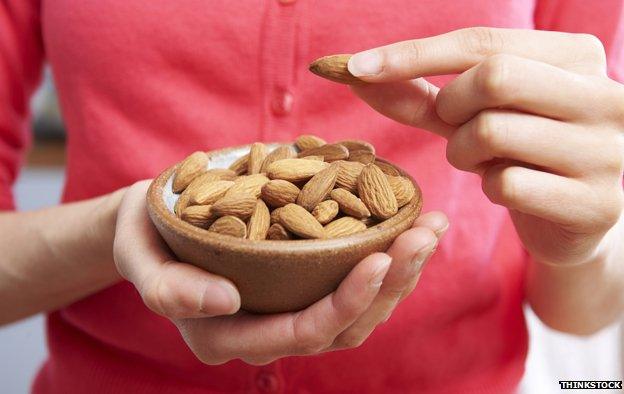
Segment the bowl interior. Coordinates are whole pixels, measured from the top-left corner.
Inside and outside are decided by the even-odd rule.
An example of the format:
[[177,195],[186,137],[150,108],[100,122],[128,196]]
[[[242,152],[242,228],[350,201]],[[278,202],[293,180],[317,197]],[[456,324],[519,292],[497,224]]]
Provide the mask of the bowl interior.
[[[179,219],[174,212],[174,207],[179,195],[172,192],[173,176],[178,165],[174,165],[163,172],[155,179],[148,193],[148,203],[153,204],[152,208],[164,221],[170,229],[187,237],[195,239],[205,244],[256,253],[275,253],[277,247],[283,253],[289,253],[299,255],[309,251],[323,249],[330,250],[353,244],[363,245],[374,239],[386,236],[394,231],[394,227],[404,227],[403,223],[408,220],[413,221],[418,215],[422,206],[422,195],[416,182],[400,168],[395,166],[400,174],[411,180],[416,188],[415,198],[409,203],[400,209],[396,215],[363,231],[345,237],[326,239],[267,240],[258,241],[236,238],[216,233],[194,226]],[[235,161],[249,152],[250,145],[246,145],[208,152],[208,168],[226,168]],[[271,150],[286,143],[266,143],[267,148]],[[392,164],[379,157],[378,160]]]

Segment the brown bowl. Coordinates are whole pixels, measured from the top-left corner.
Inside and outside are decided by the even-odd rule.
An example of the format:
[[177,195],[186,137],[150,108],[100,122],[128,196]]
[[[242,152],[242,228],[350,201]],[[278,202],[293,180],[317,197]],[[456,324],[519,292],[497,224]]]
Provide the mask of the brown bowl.
[[[333,291],[356,264],[365,257],[373,253],[386,251],[396,237],[409,228],[420,213],[422,202],[420,189],[411,177],[399,168],[393,165],[404,176],[408,177],[416,186],[417,192],[411,202],[400,209],[397,215],[362,232],[341,238],[320,240],[255,241],[218,234],[196,227],[177,218],[172,210],[178,196],[172,192],[171,184],[176,165],[167,169],[152,182],[147,195],[147,202],[149,214],[155,226],[178,259],[230,279],[237,287],[241,295],[242,309],[256,313],[272,313],[301,310]],[[249,145],[209,152],[209,168],[225,168],[249,151]],[[268,144],[269,148],[278,145]]]

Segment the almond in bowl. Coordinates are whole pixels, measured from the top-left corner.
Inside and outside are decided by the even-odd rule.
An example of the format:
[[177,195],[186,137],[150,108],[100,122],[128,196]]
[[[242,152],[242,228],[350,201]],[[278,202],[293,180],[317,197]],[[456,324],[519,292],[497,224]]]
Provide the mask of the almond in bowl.
[[398,235],[409,228],[420,212],[422,204],[421,192],[416,183],[403,171],[385,160],[375,157],[374,147],[367,142],[351,140],[328,143],[316,136],[302,135],[292,144],[265,144],[261,143],[209,152],[195,152],[179,163],[160,174],[152,183],[147,196],[149,214],[156,227],[178,259],[232,280],[240,290],[243,309],[251,312],[270,313],[300,310],[333,291],[355,265],[369,254],[386,250]]

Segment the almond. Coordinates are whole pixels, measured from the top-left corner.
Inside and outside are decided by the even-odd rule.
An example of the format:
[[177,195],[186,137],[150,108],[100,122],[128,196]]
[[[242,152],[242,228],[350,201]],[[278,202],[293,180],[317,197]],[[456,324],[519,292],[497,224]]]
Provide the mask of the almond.
[[289,204],[281,208],[279,215],[279,223],[283,225],[287,230],[303,238],[314,239],[324,237],[324,231],[323,227],[307,210],[300,206],[295,204]]
[[211,205],[197,205],[193,206],[190,206],[184,209],[181,214],[181,219],[195,226],[202,228],[207,228],[213,223],[216,218],[212,211]]
[[347,190],[353,193],[357,193],[357,184],[359,176],[361,172],[364,167],[364,164],[357,162],[343,161],[339,161],[340,165],[336,181],[336,186]]
[[330,165],[326,162],[313,160],[298,159],[292,158],[294,159],[284,159],[276,161],[268,166],[267,171],[269,178],[274,179],[281,179],[293,182],[304,181],[309,179],[316,174]]
[[352,162],[359,162],[363,164],[369,164],[374,162],[376,157],[374,153],[368,151],[362,150],[357,150],[355,151],[350,151],[350,154],[348,160]]
[[179,196],[174,206],[174,212],[178,218],[181,218],[181,215],[184,210],[185,209],[189,206],[190,202],[190,194],[186,192],[189,190],[188,186],[183,193],[179,195]]
[[308,156],[323,156],[326,162],[332,162],[338,160],[344,160],[348,158],[349,152],[347,148],[342,145],[338,144],[328,144],[315,148],[311,148],[301,151],[297,157],[302,158]]
[[339,167],[339,163],[335,163],[313,176],[304,186],[298,196],[296,203],[309,211],[311,211],[322,201],[326,198],[334,187]]
[[362,200],[350,192],[345,189],[337,188],[332,191],[330,195],[332,199],[338,203],[340,210],[346,214],[360,219],[365,218],[370,216],[371,214],[369,210]]
[[391,188],[388,180],[386,176],[379,167],[374,164],[368,164],[363,169],[358,180],[358,186],[359,196],[370,211],[372,215],[380,219],[387,219],[395,215],[398,211],[398,206],[396,198]]
[[210,231],[225,235],[228,235],[239,238],[245,238],[246,234],[246,226],[244,222],[240,219],[234,216],[223,216],[215,221],[209,228],[209,232]]
[[282,207],[281,207],[273,210],[270,215],[270,223],[272,224],[279,223],[279,216],[282,209]]
[[268,208],[262,200],[258,199],[255,206],[253,213],[249,219],[247,231],[247,238],[251,240],[262,240],[266,239],[267,234],[270,224],[270,213]]
[[312,214],[317,220],[320,224],[324,225],[332,221],[337,215],[339,211],[339,206],[337,202],[333,200],[327,200],[320,203],[313,209]]
[[261,172],[266,172],[269,165],[275,161],[283,159],[296,157],[296,153],[292,147],[287,145],[283,145],[278,147],[268,154],[263,162],[261,169]]
[[207,169],[208,161],[208,157],[206,153],[201,151],[197,151],[185,158],[178,167],[174,176],[172,188],[174,193],[180,193],[192,182],[194,178],[202,174]]
[[270,181],[263,186],[261,192],[261,197],[269,206],[277,208],[277,207],[281,207],[290,203],[295,203],[300,192],[300,189],[295,185],[290,182],[283,180],[277,179]]
[[246,173],[248,169],[249,154],[245,154],[232,163],[229,167],[229,169],[233,171],[238,175],[242,175]]
[[212,204],[223,196],[235,183],[231,181],[213,181],[215,182],[203,183],[198,185],[189,192],[189,201],[190,205],[203,205]]
[[387,176],[390,186],[396,198],[398,207],[400,208],[407,204],[411,201],[415,194],[415,188],[412,182],[408,178],[400,176]]
[[227,196],[227,195],[216,201],[212,206],[212,212],[216,217],[227,216],[235,216],[243,220],[249,219],[255,208],[257,199],[254,195],[247,195],[239,194]]
[[365,82],[349,73],[347,65],[349,60],[352,55],[348,54],[338,54],[336,55],[326,56],[315,60],[309,65],[309,69],[312,73],[332,81],[345,84],[362,84]]
[[239,195],[252,195],[258,198],[260,197],[262,188],[269,180],[264,174],[255,174],[238,177],[229,191],[225,194],[228,196]]
[[346,147],[350,152],[359,151],[367,151],[371,153],[375,154],[375,149],[373,145],[365,141],[361,140],[345,140],[341,141],[336,142]]
[[257,142],[251,145],[249,156],[248,163],[247,173],[251,175],[260,173],[261,168],[264,161],[267,155],[267,151],[266,147],[263,143]]
[[326,141],[321,138],[317,136],[311,135],[300,135],[295,141],[295,146],[301,151],[322,146],[326,144]]
[[375,159],[374,164],[378,167],[386,174],[392,176],[400,176],[400,174],[398,170],[393,166],[385,162]]
[[353,234],[367,229],[367,226],[361,221],[352,217],[346,216],[331,222],[324,227],[326,236],[328,238],[334,238],[341,237]]
[[324,156],[312,155],[308,156],[302,158],[308,160],[325,161]]
[[278,223],[273,223],[269,228],[267,232],[267,236],[266,238],[270,240],[288,240],[293,238],[292,234],[289,233],[282,225]]

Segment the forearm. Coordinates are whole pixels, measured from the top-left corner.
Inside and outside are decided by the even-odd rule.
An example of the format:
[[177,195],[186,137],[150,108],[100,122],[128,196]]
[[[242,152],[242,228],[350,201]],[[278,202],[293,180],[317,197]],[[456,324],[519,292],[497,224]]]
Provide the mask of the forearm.
[[617,319],[624,309],[624,250],[622,246],[624,239],[622,221],[605,236],[601,249],[586,263],[572,266],[548,264],[534,261],[530,264],[527,279],[527,297],[532,308],[544,323],[557,330],[582,335],[594,333]]
[[116,214],[123,192],[119,191],[106,196],[37,211],[0,214],[0,309],[0,325],[43,311],[53,310],[93,293],[120,280],[113,262],[113,242]]

